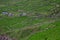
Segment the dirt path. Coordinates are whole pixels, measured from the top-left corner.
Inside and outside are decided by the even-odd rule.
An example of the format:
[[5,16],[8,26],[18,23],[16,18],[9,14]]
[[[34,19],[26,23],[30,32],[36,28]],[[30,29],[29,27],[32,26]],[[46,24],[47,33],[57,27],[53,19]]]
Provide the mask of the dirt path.
[[[54,20],[47,20],[49,21],[44,21],[33,25],[24,27],[17,29],[11,30],[0,34],[4,34],[8,33],[12,32],[11,33],[16,31],[17,30],[21,32],[20,34],[21,35],[23,30],[32,29],[37,28],[45,24],[55,23],[54,22],[56,21]],[[33,32],[28,36],[22,39],[20,40],[24,40],[23,39],[25,40],[28,40],[29,37],[34,34],[38,32],[42,32],[46,30],[48,30],[48,28],[46,28],[43,30],[35,31]],[[19,37],[19,34],[17,34],[18,35]]]
[[[20,30],[18,31],[22,32],[22,30],[32,29],[37,28],[40,26],[45,25],[43,24],[47,24],[50,23],[48,24],[53,23],[57,20],[47,20],[49,21],[44,21],[33,25],[24,27],[17,29],[11,30],[0,34],[5,34],[11,32],[11,33],[17,31],[15,30]],[[24,40],[23,39],[25,40],[28,40],[29,38],[30,37],[34,34],[36,33],[45,31],[51,28],[54,28],[56,26],[54,25],[50,26],[49,26],[42,30],[37,31],[33,32],[28,36],[22,39],[20,40]],[[21,36],[21,32],[20,34]],[[19,35],[18,33],[17,35]]]
[[52,23],[56,21],[54,20],[51,20],[47,21],[40,23],[35,24],[31,26],[28,26],[17,29],[11,30],[0,34],[5,34],[11,32],[13,32],[17,30],[22,30],[20,31],[28,29],[33,29],[43,25],[44,24]]
[[44,29],[37,31],[33,32],[28,36],[20,40],[27,40],[34,34],[35,34],[39,32],[43,32],[47,30],[55,27],[55,25],[54,25],[47,27]]

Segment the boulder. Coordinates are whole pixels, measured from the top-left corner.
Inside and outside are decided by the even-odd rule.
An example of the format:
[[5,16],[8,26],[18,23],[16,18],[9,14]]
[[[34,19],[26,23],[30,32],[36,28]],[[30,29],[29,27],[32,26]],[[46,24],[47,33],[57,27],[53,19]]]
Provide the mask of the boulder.
[[14,14],[10,13],[9,12],[8,16],[14,16]]
[[5,11],[1,13],[3,14],[1,15],[8,15],[9,13]]
[[12,39],[5,35],[0,35],[0,40],[12,40]]
[[21,13],[20,16],[27,16],[27,13]]

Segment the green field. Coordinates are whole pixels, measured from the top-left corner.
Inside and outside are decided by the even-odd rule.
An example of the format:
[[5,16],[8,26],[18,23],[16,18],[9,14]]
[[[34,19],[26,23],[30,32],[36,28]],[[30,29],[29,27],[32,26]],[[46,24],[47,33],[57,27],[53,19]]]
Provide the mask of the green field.
[[59,3],[60,1],[59,0],[53,1],[55,0],[48,0],[50,1],[46,0],[48,1],[42,0],[11,0],[13,1],[9,0],[10,1],[6,0],[7,1],[1,0],[0,3],[0,11],[7,11],[15,13],[18,13],[18,10],[22,10],[26,12],[29,12],[36,13],[34,12],[41,13],[45,14],[46,13],[51,9],[55,7],[55,4],[53,3]]
[[[60,27],[60,0],[0,0],[0,35],[3,35],[7,36],[13,40],[60,40],[60,31],[59,33]],[[8,16],[7,14],[5,15],[2,14],[2,12],[6,12],[14,14],[15,15],[13,16]],[[22,14],[25,13],[28,15],[26,16],[14,16],[17,15],[21,14],[22,12]],[[52,13],[52,17],[50,17],[51,15]],[[1,38],[0,40],[2,40]],[[38,17],[35,17],[36,16]]]
[[[31,35],[28,39],[29,40],[60,40],[60,31],[59,33],[60,27],[60,22],[58,21],[57,21],[54,23],[55,27],[53,28],[51,28],[45,31],[34,33],[36,34]],[[52,26],[51,25],[51,27],[52,27]]]

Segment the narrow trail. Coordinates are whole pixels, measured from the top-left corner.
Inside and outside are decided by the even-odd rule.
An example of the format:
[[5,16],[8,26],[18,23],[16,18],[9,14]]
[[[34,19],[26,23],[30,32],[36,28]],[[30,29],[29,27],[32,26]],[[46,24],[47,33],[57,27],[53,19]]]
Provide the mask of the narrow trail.
[[11,30],[0,34],[5,34],[11,32],[13,32],[17,30],[22,31],[22,30],[31,29],[36,28],[43,25],[44,24],[52,23],[56,21],[54,20],[51,20],[47,21],[40,23],[35,24],[31,26],[22,27],[22,28]]
[[[22,23],[19,22],[12,25],[11,25],[7,28],[11,30],[12,29],[8,28],[11,27],[21,24],[26,23],[29,23],[25,21],[29,21],[27,20],[29,19],[26,19],[23,21],[20,22]],[[30,21],[35,21],[31,19]],[[44,20],[39,20],[42,21]]]
[[35,24],[31,26],[22,28],[22,30],[31,29],[36,28],[43,25],[44,24],[52,23],[56,21],[54,20],[49,20],[51,21],[47,21],[40,23]]
[[[24,40],[28,40],[32,35],[38,33],[39,32],[43,32],[47,30],[55,27],[55,25],[54,25],[47,27],[44,29],[37,31],[33,32],[28,36],[24,38]],[[22,38],[21,40],[23,40]]]
[[[53,21],[52,20],[48,21],[36,24],[32,26],[22,28],[21,31],[20,36],[21,36],[23,31],[25,30],[29,30],[29,29],[34,31],[31,32],[33,33],[37,31],[38,30],[33,30],[35,29],[36,29],[45,24],[50,24],[56,21],[54,19]],[[18,36],[19,36],[19,35],[18,34]]]
[[[51,29],[48,27],[43,30],[37,31],[32,33],[24,39],[27,40],[28,40],[30,36],[31,37],[34,33],[35,34],[39,32],[43,32],[49,29]],[[53,26],[51,28],[54,28],[54,24]]]
[[[32,25],[33,26],[28,26],[17,29],[11,30],[0,34],[6,34],[11,32],[11,33],[16,31],[17,30],[21,32],[20,34],[21,36],[22,31],[24,30],[37,28],[43,25],[43,24],[47,24],[50,23],[48,24],[53,23],[56,21],[54,20],[47,20],[49,21],[45,21]],[[34,34],[38,32],[40,32],[48,29],[44,29],[44,30],[35,31],[33,32],[29,35],[22,39],[21,40],[22,40],[25,39],[23,40],[28,40],[29,37]],[[17,34],[18,35],[19,37],[19,34]]]

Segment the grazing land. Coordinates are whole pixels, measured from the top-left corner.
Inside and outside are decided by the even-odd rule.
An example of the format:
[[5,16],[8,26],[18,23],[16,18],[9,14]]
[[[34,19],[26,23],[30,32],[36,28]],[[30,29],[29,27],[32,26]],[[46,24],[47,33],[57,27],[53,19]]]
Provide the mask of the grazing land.
[[0,0],[0,40],[60,40],[60,31],[59,33],[60,29],[60,0]]

